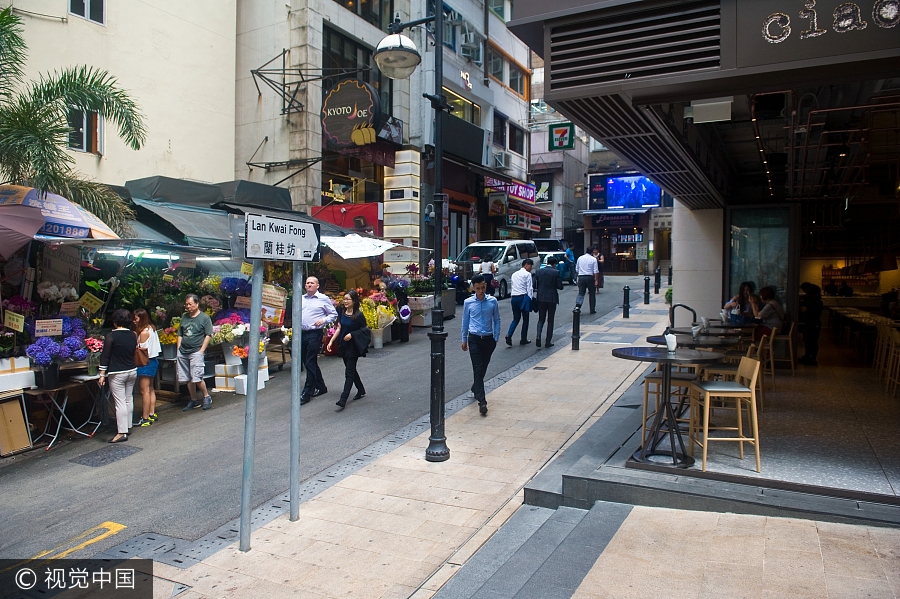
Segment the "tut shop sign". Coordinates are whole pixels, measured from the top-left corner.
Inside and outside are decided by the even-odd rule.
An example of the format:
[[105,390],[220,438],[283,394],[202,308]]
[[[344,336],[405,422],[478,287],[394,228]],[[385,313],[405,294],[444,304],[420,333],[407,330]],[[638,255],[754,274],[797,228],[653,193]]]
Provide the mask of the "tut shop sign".
[[550,125],[548,138],[549,142],[548,150],[550,151],[574,149],[575,137],[575,127],[573,123],[562,123],[564,124]]
[[377,134],[376,128],[381,118],[380,98],[377,92],[370,84],[357,80],[349,79],[341,82],[327,92],[323,104],[321,116],[323,139],[334,146],[345,148],[365,145],[375,143]]
[[489,177],[485,177],[485,187],[490,192],[506,192],[509,197],[531,204],[535,203],[535,185],[516,182],[508,183]]
[[319,261],[320,228],[318,224],[309,223],[253,214],[245,214],[245,258],[250,259],[293,261]]

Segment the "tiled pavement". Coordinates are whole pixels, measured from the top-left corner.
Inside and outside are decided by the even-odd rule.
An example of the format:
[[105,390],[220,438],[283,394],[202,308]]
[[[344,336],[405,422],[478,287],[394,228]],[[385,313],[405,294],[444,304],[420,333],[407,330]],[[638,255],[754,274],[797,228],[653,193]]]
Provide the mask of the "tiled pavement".
[[[609,344],[584,342],[577,353],[564,346],[540,363],[541,370],[529,369],[488,394],[489,415],[481,418],[474,403],[448,418],[445,426],[452,458],[446,463],[430,463],[423,460],[429,434],[418,436],[302,504],[298,523],[282,516],[252,533],[252,550],[243,554],[235,544],[186,569],[155,563],[155,597],[170,597],[181,584],[190,588],[176,595],[182,599],[214,598],[347,597],[372,598],[412,597],[419,599],[431,597],[466,566],[476,553],[522,506],[522,486],[562,449],[593,424],[630,384],[638,378],[646,365],[612,358]],[[782,519],[636,507],[627,516],[590,568],[565,584],[566,596],[581,597],[829,597],[900,597],[900,531]],[[624,327],[620,315],[600,326],[583,324],[583,334],[634,335],[638,321],[660,330],[667,320],[661,310],[634,313]],[[496,585],[465,596],[500,597]],[[643,345],[643,333],[634,344]]]

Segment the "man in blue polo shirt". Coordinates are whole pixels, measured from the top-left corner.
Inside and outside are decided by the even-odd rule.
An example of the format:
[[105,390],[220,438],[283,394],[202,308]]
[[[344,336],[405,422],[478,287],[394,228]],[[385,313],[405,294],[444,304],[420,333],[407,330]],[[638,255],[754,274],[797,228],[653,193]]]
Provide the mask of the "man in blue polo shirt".
[[484,379],[492,354],[496,347],[500,332],[500,317],[498,301],[495,297],[486,295],[487,283],[481,274],[473,276],[471,283],[475,294],[464,301],[461,327],[462,343],[462,350],[469,352],[473,368],[474,380],[471,389],[479,405],[480,414],[484,417],[488,413],[484,385]]

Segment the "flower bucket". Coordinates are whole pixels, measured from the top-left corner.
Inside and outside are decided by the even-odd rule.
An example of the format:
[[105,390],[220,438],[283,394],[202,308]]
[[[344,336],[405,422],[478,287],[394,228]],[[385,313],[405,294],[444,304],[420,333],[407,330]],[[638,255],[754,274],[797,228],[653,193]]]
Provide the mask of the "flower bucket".
[[165,344],[161,345],[162,355],[161,353],[163,359],[176,359],[177,346],[174,344]]
[[41,386],[45,389],[55,389],[59,387],[60,383],[60,363],[53,363],[48,366],[41,368],[42,378]]
[[87,372],[88,376],[95,376],[99,374],[99,360],[100,356],[99,352],[93,352],[88,354],[87,367]]
[[390,326],[378,329],[371,329],[371,342],[370,346],[376,349],[381,349],[385,343],[392,341],[391,329]]

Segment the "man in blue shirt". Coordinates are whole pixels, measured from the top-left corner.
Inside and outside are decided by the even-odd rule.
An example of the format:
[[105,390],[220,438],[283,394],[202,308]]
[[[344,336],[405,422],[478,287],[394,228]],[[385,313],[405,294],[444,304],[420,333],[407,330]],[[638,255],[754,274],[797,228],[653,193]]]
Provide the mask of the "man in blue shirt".
[[486,295],[487,283],[481,274],[473,276],[471,283],[475,294],[464,301],[461,329],[463,351],[469,351],[474,373],[474,381],[471,389],[478,402],[481,416],[487,416],[487,408],[484,379],[492,354],[496,347],[500,332],[500,317],[498,301],[495,297]]

